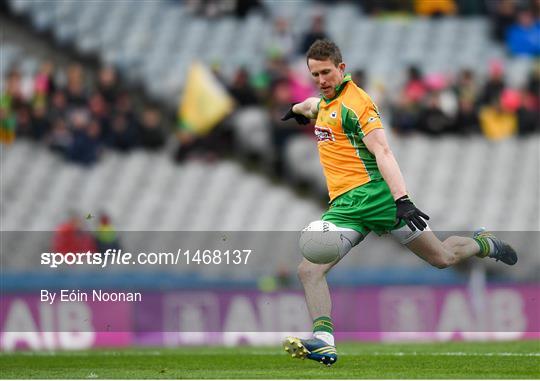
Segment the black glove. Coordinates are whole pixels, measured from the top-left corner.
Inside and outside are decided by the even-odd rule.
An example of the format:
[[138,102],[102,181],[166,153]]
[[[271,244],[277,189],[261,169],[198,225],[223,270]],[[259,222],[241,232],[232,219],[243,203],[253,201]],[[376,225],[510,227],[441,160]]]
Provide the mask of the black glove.
[[280,120],[285,121],[289,119],[294,118],[298,124],[300,124],[305,125],[310,123],[310,119],[304,116],[305,115],[298,114],[293,112],[293,106],[297,103],[293,104],[292,104],[290,108],[286,114]]
[[407,195],[401,197],[395,201],[397,209],[397,223],[399,224],[403,219],[412,231],[416,231],[417,227],[422,232],[427,226],[426,222],[422,219],[429,220],[429,216],[428,216],[418,209],[412,202]]

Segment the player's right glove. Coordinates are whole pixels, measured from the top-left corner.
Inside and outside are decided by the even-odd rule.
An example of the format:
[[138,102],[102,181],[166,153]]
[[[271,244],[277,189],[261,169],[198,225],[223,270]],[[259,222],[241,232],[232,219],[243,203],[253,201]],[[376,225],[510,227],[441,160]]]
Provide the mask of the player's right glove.
[[298,114],[293,112],[293,106],[297,103],[293,103],[288,111],[280,120],[285,121],[289,119],[294,118],[298,124],[300,124],[305,125],[310,123],[310,119],[304,116],[305,115]]
[[416,231],[418,228],[421,232],[427,227],[427,223],[423,220],[429,220],[429,216],[424,213],[417,208],[412,202],[406,194],[395,201],[397,209],[396,215],[398,225],[403,219],[412,231]]

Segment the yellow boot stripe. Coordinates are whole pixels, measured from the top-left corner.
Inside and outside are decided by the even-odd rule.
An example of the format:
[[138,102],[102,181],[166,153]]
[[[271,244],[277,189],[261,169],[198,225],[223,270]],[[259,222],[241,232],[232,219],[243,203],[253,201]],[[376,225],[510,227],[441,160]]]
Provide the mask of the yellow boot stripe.
[[319,353],[323,354],[332,353],[336,353],[336,351],[334,347],[330,346],[325,346],[312,351],[312,353]]

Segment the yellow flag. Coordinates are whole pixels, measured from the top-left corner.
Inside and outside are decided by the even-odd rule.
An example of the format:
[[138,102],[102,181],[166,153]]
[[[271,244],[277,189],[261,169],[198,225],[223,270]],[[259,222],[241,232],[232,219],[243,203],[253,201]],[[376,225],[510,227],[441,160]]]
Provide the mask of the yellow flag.
[[199,135],[204,135],[211,131],[215,126],[233,110],[234,104],[233,100],[224,87],[206,66],[195,61],[188,72],[187,82],[179,105],[178,116],[180,120],[181,126]]

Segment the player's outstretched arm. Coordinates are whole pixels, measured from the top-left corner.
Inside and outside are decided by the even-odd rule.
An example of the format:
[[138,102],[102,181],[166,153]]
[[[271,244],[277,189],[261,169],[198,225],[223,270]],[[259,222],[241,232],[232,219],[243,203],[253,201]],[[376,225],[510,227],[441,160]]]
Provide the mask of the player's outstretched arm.
[[398,221],[403,219],[413,231],[417,229],[422,230],[427,226],[425,221],[430,217],[418,210],[409,198],[406,188],[405,182],[398,164],[389,146],[383,129],[375,129],[362,139],[368,149],[376,158],[377,165],[382,176],[388,185],[396,203]]
[[293,112],[298,113],[296,114],[301,114],[310,119],[316,119],[318,114],[318,105],[321,99],[317,97],[310,97],[300,103],[295,104],[292,108]]
[[286,114],[280,119],[283,121],[293,118],[300,124],[308,124],[310,121],[310,119],[316,119],[318,112],[318,104],[320,99],[315,97],[311,97],[299,103],[293,104]]

